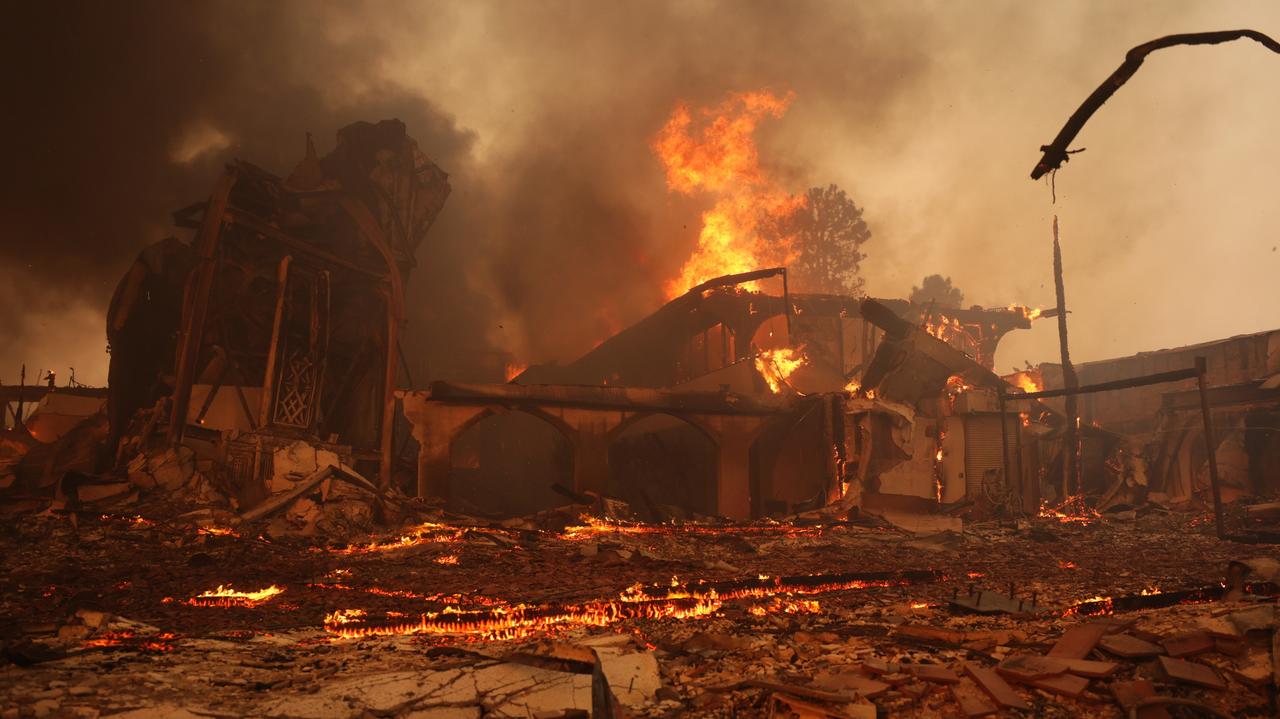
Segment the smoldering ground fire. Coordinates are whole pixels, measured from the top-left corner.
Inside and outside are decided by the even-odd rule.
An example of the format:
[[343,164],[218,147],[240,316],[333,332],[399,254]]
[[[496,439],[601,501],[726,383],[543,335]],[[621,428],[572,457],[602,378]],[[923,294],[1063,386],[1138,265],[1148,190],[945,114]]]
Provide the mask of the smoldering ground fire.
[[[4,511],[0,621],[5,716],[803,717],[1217,714],[1260,717],[1274,713],[1280,525],[1280,329],[1204,335],[1188,316],[1174,350],[1100,342],[1109,332],[1139,343],[1165,334],[1122,331],[1121,309],[1095,311],[1106,281],[1077,262],[1089,225],[1072,182],[1129,167],[1104,132],[1080,155],[1073,139],[1116,117],[1159,58],[1259,44],[1255,63],[1280,47],[1261,31],[1238,31],[1105,43],[1106,69],[1040,59],[1029,66],[1044,85],[1078,69],[1102,89],[1045,93],[1062,107],[1038,119],[1034,144],[1009,136],[988,151],[1054,175],[1018,245],[1039,248],[1028,263],[1010,243],[972,242],[970,203],[1020,216],[1023,197],[997,192],[999,202],[920,193],[912,213],[895,204],[966,153],[930,144],[919,123],[943,92],[930,66],[955,40],[922,51],[929,33],[862,8],[826,19],[828,48],[788,46],[777,35],[807,27],[800,10],[742,6],[740,18],[716,17],[721,35],[682,46],[704,11],[618,7],[595,16],[611,34],[577,91],[600,102],[596,118],[566,97],[564,57],[550,50],[504,68],[559,11],[440,8],[441,38],[460,58],[483,46],[487,73],[528,77],[524,91],[476,82],[475,62],[430,68],[492,98],[483,111],[445,86],[428,102],[405,79],[424,55],[406,55],[386,10],[368,6],[361,25],[336,6],[150,8],[173,27],[150,41],[176,58],[156,79],[132,74],[125,85],[150,98],[182,68],[191,75],[156,113],[123,124],[120,147],[84,142],[82,164],[121,181],[55,201],[41,182],[22,188],[13,228],[59,219],[32,258],[102,238],[67,263],[82,278],[110,276],[108,292],[54,289],[69,305],[101,304],[102,324],[82,337],[70,319],[32,347],[109,343],[109,371],[22,368],[1,386],[0,509]],[[824,148],[893,137],[903,118],[930,161],[898,144],[896,172],[872,161],[850,175],[804,157],[818,127]],[[143,30],[144,18],[89,9],[66,21]],[[990,104],[983,122],[1013,127],[1030,112],[1007,101]],[[949,192],[969,196],[1006,165],[994,159]],[[9,283],[16,297],[57,276],[45,264]],[[500,32],[522,17],[528,22],[497,51],[466,28]],[[1008,347],[1050,346],[1052,360],[1010,365]],[[859,65],[829,63],[837,38],[857,36]],[[77,179],[88,173],[68,146],[48,150]],[[19,315],[22,353],[46,309]],[[923,242],[913,212],[952,244]],[[119,60],[120,67],[151,68],[156,50]],[[838,132],[814,119],[830,110],[846,120]],[[526,132],[495,108],[510,101]],[[632,35],[657,22],[659,44]],[[90,67],[67,90],[97,83]],[[617,67],[652,69],[631,82]]]

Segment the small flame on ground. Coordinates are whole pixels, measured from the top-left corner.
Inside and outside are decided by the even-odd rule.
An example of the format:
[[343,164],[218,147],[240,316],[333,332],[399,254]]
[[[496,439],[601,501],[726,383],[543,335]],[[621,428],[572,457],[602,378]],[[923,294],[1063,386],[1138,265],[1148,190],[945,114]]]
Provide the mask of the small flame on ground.
[[583,515],[580,519],[584,524],[565,527],[560,537],[567,540],[583,540],[603,535],[614,534],[639,535],[700,535],[723,536],[734,534],[782,534],[790,536],[819,536],[827,529],[823,525],[801,527],[789,524],[760,524],[713,526],[694,524],[633,524]]
[[409,529],[405,534],[390,540],[379,541],[329,551],[338,554],[362,554],[397,550],[429,543],[450,543],[460,541],[466,530],[438,523],[426,522]]
[[1041,518],[1053,519],[1061,523],[1089,524],[1101,519],[1101,515],[1094,509],[1086,506],[1084,496],[1078,495],[1070,497],[1057,507],[1050,507],[1047,501],[1043,501],[1037,516]]
[[459,556],[452,554],[449,555],[444,555],[436,557],[433,562],[440,565],[459,565]]
[[340,609],[326,616],[325,629],[339,636],[349,638],[386,635],[425,634],[478,637],[488,639],[517,639],[567,626],[607,626],[625,619],[693,619],[707,617],[719,610],[723,602],[736,599],[768,599],[784,613],[819,611],[817,602],[794,597],[864,588],[900,586],[916,581],[930,581],[942,576],[935,571],[898,573],[877,573],[861,575],[818,575],[802,577],[754,578],[713,582],[699,581],[684,583],[674,576],[670,584],[645,585],[637,584],[627,588],[615,599],[565,605],[503,605],[482,609],[465,609],[451,605],[437,611],[422,612],[415,616],[389,615],[381,621],[372,621],[362,609]]
[[[213,607],[254,607],[266,602],[285,591],[275,584],[263,589],[254,591],[239,591],[228,585],[219,585],[218,587],[186,600],[182,603],[192,606]],[[166,598],[164,602],[172,602],[174,598]]]

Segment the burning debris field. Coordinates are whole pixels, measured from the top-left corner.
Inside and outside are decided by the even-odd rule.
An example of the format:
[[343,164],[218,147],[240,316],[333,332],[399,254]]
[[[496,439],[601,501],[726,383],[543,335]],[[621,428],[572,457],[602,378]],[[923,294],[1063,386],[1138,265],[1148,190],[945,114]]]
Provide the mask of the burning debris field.
[[[626,182],[578,168],[600,149],[568,125],[533,155],[473,132],[393,83],[356,83],[339,69],[320,97],[279,91],[300,108],[286,148],[270,124],[225,122],[251,104],[211,86],[161,163],[184,179],[141,204],[63,223],[167,230],[119,245],[104,228],[101,265],[66,271],[105,288],[89,339],[54,341],[76,323],[50,320],[25,292],[0,372],[0,717],[538,718],[742,717],[818,719],[893,717],[1270,717],[1280,715],[1280,333],[1271,295],[1246,331],[1224,321],[1155,345],[1156,333],[1119,339],[1119,302],[1097,311],[1106,284],[1073,260],[1081,205],[1059,200],[1059,176],[1085,126],[1151,57],[1176,56],[1189,45],[1280,50],[1270,35],[1238,30],[1166,35],[1132,48],[1041,151],[1031,177],[1045,179],[1035,268],[958,230],[946,253],[907,247],[904,213],[865,206],[797,160],[811,137],[768,132],[822,113],[814,85],[697,79],[649,104],[635,99],[604,145]],[[75,348],[80,340],[109,346],[101,366],[62,374],[26,358]],[[365,72],[392,65],[390,49],[321,33]],[[179,23],[173,29],[216,66],[242,56]],[[293,26],[298,9],[284,3],[243,26]],[[296,88],[269,70],[230,85]],[[1029,346],[1046,359],[1004,369]],[[1099,148],[1064,173],[1105,161]],[[937,199],[905,214],[934,215]]]

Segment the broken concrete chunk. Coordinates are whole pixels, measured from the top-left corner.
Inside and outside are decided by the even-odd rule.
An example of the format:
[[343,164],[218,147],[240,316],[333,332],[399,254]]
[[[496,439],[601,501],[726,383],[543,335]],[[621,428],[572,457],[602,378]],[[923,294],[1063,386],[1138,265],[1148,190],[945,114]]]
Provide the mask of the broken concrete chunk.
[[657,660],[651,652],[637,652],[625,653],[616,649],[597,649],[595,652],[601,672],[614,698],[622,705],[628,707],[638,707],[650,702],[661,685]]

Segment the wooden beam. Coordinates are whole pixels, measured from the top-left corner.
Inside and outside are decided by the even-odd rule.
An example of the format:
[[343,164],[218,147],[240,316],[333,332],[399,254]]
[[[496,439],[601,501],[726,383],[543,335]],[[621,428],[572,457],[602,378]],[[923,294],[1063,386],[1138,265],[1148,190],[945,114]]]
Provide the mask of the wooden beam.
[[170,442],[175,444],[181,440],[185,427],[191,388],[198,364],[207,312],[217,268],[216,254],[224,220],[224,213],[229,201],[229,196],[237,180],[237,172],[232,168],[227,168],[216,184],[203,220],[197,243],[199,262],[194,272],[194,287],[186,305],[178,344],[179,350],[168,437]]

